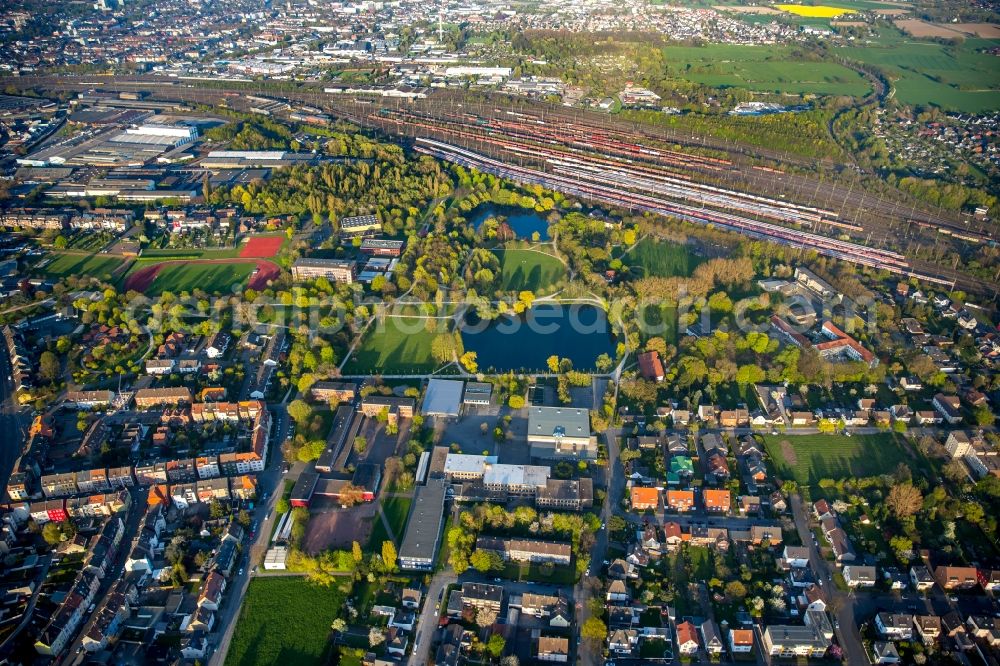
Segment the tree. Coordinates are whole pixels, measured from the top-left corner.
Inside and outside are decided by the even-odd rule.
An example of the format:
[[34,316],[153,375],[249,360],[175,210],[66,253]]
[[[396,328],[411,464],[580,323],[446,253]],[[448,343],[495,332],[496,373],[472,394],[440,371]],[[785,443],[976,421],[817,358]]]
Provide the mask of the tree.
[[961,484],[969,480],[969,474],[964,464],[959,459],[952,459],[943,467],[942,472],[944,477],[953,483],[957,484]]
[[362,454],[366,451],[367,447],[367,441],[365,437],[359,435],[354,438],[353,443],[353,448],[357,453]]
[[492,634],[490,637],[486,645],[486,651],[495,658],[499,658],[505,649],[506,641],[500,634]]
[[381,644],[385,641],[385,635],[382,629],[378,627],[371,627],[368,636],[370,647],[375,647]]
[[525,400],[524,396],[520,395],[511,395],[508,399],[508,404],[511,409],[522,409],[525,405]]
[[995,420],[995,416],[991,410],[987,405],[980,405],[973,410],[973,415],[977,425],[985,427],[992,426]]
[[596,617],[589,617],[584,623],[581,630],[581,635],[583,638],[595,641],[604,641],[607,636],[607,628],[604,622]]
[[42,535],[45,542],[51,546],[56,546],[63,541],[63,535],[58,523],[50,522],[45,524],[42,530]]
[[60,374],[61,368],[58,357],[53,353],[49,351],[44,351],[39,358],[39,373],[42,378],[49,382],[53,382],[57,380]]
[[331,629],[336,632],[341,633],[347,629],[347,625],[346,621],[342,618],[336,618],[331,625]]
[[480,549],[476,549],[469,558],[469,562],[474,568],[483,573],[501,570],[504,566],[502,558],[496,552]]
[[307,403],[300,399],[296,399],[288,405],[287,410],[290,417],[299,425],[304,425],[309,419],[312,413],[312,409]]
[[558,373],[560,369],[559,358],[557,355],[553,355],[548,357],[546,362],[548,368],[550,372],[554,373]]
[[611,369],[613,362],[610,356],[605,353],[600,354],[595,361],[595,366],[599,372],[607,372]]
[[388,571],[395,571],[397,564],[397,551],[394,543],[390,540],[385,540],[382,544],[381,549],[382,559]]
[[434,337],[431,343],[431,349],[432,355],[437,362],[442,363],[446,363],[452,361],[458,353],[455,335],[451,333],[443,333]]
[[739,581],[734,580],[729,582],[725,585],[725,595],[729,598],[735,600],[741,600],[746,597],[747,591],[745,585]]
[[364,501],[364,489],[349,482],[342,487],[338,497],[338,503],[344,507],[350,507],[359,504]]
[[225,507],[217,499],[213,499],[210,505],[210,517],[216,520],[221,518],[226,514]]
[[887,507],[896,518],[901,520],[916,514],[922,506],[923,498],[921,492],[914,485],[907,483],[901,483],[893,486],[890,491],[886,499],[886,503]]
[[286,498],[282,497],[277,500],[275,510],[277,515],[281,515],[288,512],[290,509],[290,503]]
[[363,555],[361,547],[358,541],[352,541],[352,556],[355,562],[355,563],[359,563],[363,560]]
[[489,627],[496,623],[498,615],[497,611],[492,608],[484,607],[477,610],[475,619],[475,623],[482,628]]

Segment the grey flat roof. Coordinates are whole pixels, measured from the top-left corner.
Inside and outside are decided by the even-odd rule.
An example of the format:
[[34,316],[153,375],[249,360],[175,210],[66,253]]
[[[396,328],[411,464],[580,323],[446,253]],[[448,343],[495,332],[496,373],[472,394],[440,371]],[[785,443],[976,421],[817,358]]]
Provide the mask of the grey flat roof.
[[433,562],[440,540],[444,510],[445,484],[433,480],[427,486],[418,486],[415,491],[413,502],[402,543],[398,553],[401,560],[416,559]]
[[589,412],[585,409],[579,408],[533,406],[529,412],[529,419],[528,436],[552,437],[558,431],[564,437],[585,438],[590,436]]
[[460,380],[435,379],[430,379],[424,401],[422,411],[426,415],[449,416],[457,416],[460,412],[464,387],[464,382]]

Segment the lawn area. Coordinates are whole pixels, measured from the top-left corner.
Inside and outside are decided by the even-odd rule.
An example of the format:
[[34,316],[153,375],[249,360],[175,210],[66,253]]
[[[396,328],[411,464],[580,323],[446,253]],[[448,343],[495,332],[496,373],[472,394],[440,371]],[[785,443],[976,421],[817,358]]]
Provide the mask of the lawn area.
[[856,435],[849,437],[841,435],[767,435],[763,437],[766,448],[780,477],[793,480],[804,485],[815,485],[824,478],[837,480],[848,477],[867,477],[891,472],[902,462],[910,464],[910,460],[892,432],[872,435]]
[[800,16],[811,18],[831,18],[846,14],[852,14],[857,12],[855,10],[823,5],[802,5],[780,4],[774,8]]
[[862,47],[846,47],[837,50],[845,57],[882,68],[893,78],[896,99],[906,104],[938,106],[945,109],[971,113],[977,113],[1000,108],[1000,69],[997,65],[995,56],[976,52],[977,48],[1000,45],[1000,41],[969,39],[960,47],[951,47],[928,41],[886,38],[878,45]]
[[312,585],[301,576],[255,578],[250,582],[226,660],[226,666],[259,666],[278,664],[283,666],[312,665],[326,662],[330,624],[343,610],[345,595],[341,590]]
[[663,51],[668,76],[714,87],[735,87],[764,92],[782,93],[863,96],[869,92],[871,86],[861,75],[837,63],[827,62],[809,62],[795,59],[791,47],[779,47],[713,44],[702,47],[668,46]]
[[508,249],[495,251],[501,263],[500,289],[504,291],[514,291],[529,290],[541,295],[551,292],[551,286],[566,276],[565,266],[558,258],[540,251],[521,249]]
[[540,564],[508,562],[500,576],[508,580],[521,581],[531,581],[556,585],[572,586],[576,583],[577,575],[575,565],[558,565],[553,568],[551,574],[546,575]]
[[641,271],[643,276],[657,277],[690,276],[701,260],[683,245],[654,239],[648,237],[641,240],[628,252],[622,258],[623,264]]
[[59,278],[70,276],[87,276],[109,281],[113,272],[122,265],[123,259],[117,256],[103,255],[89,255],[52,253],[53,260],[39,271],[48,276]]
[[164,266],[157,274],[146,294],[157,294],[167,291],[176,292],[198,289],[211,293],[229,293],[234,284],[244,285],[257,266],[253,263],[229,263],[225,264],[172,264]]
[[143,250],[141,259],[155,259],[159,261],[171,259],[212,259],[235,258],[240,256],[241,248],[148,248]]
[[401,540],[403,535],[412,500],[411,498],[403,497],[390,497],[382,501],[382,505],[383,511],[390,526],[397,539]]
[[[409,317],[386,317],[381,321],[376,321],[369,327],[364,339],[345,366],[344,374],[391,374],[426,373],[435,370],[439,365],[434,359],[431,352],[431,344],[436,333],[427,331],[425,325],[428,320]],[[430,320],[443,325],[443,320]]]

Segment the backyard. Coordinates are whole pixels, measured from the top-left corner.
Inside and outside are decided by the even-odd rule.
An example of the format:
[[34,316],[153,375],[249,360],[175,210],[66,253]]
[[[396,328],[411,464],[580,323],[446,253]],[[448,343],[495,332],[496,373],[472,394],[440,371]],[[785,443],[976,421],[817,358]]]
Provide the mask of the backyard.
[[326,661],[331,622],[342,612],[345,593],[336,588],[327,588],[311,584],[302,577],[266,577],[251,579],[226,659],[226,666],[252,666],[278,664],[285,666],[312,665]]
[[892,472],[901,463],[912,463],[894,433],[881,433],[870,435],[855,435],[851,436],[819,434],[813,435],[763,435],[765,446],[779,477],[792,480],[804,485],[816,485],[822,479],[839,479],[849,477],[866,477]]

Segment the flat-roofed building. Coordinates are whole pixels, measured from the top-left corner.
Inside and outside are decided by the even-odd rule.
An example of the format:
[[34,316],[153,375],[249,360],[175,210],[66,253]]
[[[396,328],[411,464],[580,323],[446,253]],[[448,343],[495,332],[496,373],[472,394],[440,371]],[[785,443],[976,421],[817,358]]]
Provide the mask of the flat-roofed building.
[[770,625],[765,630],[763,635],[764,651],[771,656],[790,657],[817,657],[825,654],[830,645],[830,641],[823,637],[817,627],[813,626],[783,625]]
[[431,482],[425,486],[418,486],[415,491],[407,525],[399,551],[399,567],[404,570],[425,571],[432,570],[441,539],[442,524],[444,511],[445,485],[439,482]]
[[422,413],[429,416],[450,417],[458,416],[460,412],[464,386],[464,382],[460,380],[450,380],[433,378],[429,380],[422,408]]
[[357,274],[357,263],[351,260],[312,258],[300,258],[293,263],[292,268],[293,279],[299,281],[314,280],[322,277],[334,282],[351,284],[355,281]]
[[593,481],[589,478],[585,478],[564,480],[551,478],[546,481],[545,487],[540,489],[535,498],[536,507],[580,511],[589,508],[593,505]]
[[529,410],[528,430],[527,438],[530,445],[532,457],[544,459],[581,459],[586,460],[597,459],[597,440],[591,436],[589,416],[588,410],[579,408],[532,406]]
[[467,405],[473,405],[488,406],[491,402],[492,392],[493,388],[491,384],[483,382],[467,382],[464,390],[462,402]]
[[373,215],[362,215],[358,216],[345,217],[339,220],[339,224],[341,231],[345,234],[352,235],[379,232],[382,230],[382,226],[378,219]]
[[385,239],[365,238],[360,247],[361,252],[372,256],[391,257],[395,258],[401,256],[403,249],[405,245],[405,241],[399,240]]
[[445,461],[444,476],[450,480],[483,480],[488,466],[496,464],[497,456],[489,456],[462,454],[448,453]]

